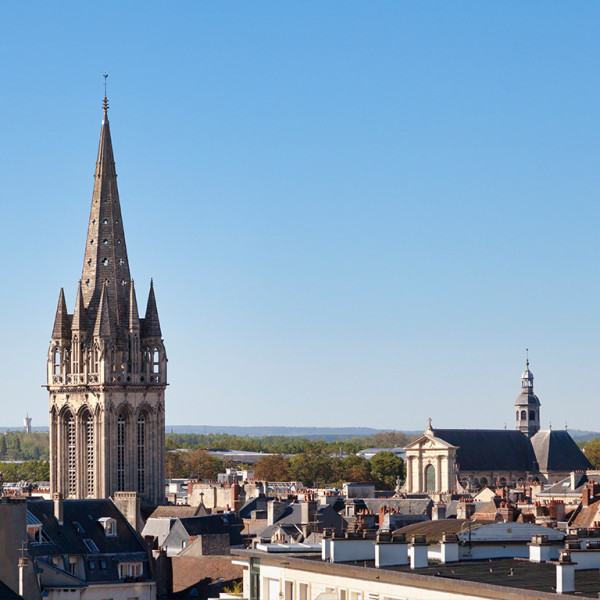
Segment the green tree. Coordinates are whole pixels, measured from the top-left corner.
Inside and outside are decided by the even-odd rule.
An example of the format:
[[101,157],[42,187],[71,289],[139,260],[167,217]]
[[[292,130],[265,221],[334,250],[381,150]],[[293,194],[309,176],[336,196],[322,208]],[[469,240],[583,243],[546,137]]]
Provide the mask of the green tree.
[[370,470],[375,479],[377,484],[381,489],[392,490],[396,487],[396,483],[397,477],[404,478],[404,465],[403,460],[392,452],[386,451],[381,451],[376,454],[370,460]]
[[7,447],[6,440],[4,435],[3,434],[0,438],[0,457],[5,458],[7,453]]
[[589,441],[584,444],[582,449],[586,457],[590,462],[594,469],[600,469],[600,438],[596,438]]
[[321,453],[311,452],[305,452],[292,457],[290,461],[289,475],[292,480],[298,480],[308,487],[312,487],[316,485],[325,485],[338,480],[340,473],[340,461]]
[[287,481],[289,476],[289,462],[280,454],[273,454],[262,457],[254,466],[254,474],[255,478],[270,481]]
[[185,452],[174,452],[166,452],[165,469],[166,477],[170,479],[175,478],[186,478],[190,476],[189,453]]
[[189,455],[189,460],[190,476],[198,479],[199,480],[216,480],[219,473],[224,471],[224,465],[222,461],[214,457],[205,450],[200,449],[193,452]]

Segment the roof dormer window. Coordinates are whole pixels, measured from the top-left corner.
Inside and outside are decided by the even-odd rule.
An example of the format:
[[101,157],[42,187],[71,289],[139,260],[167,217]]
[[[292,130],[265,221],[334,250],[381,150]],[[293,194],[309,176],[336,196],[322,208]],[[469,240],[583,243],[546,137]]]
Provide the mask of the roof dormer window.
[[113,518],[107,517],[103,517],[97,520],[103,526],[106,537],[114,537],[117,535],[116,520]]

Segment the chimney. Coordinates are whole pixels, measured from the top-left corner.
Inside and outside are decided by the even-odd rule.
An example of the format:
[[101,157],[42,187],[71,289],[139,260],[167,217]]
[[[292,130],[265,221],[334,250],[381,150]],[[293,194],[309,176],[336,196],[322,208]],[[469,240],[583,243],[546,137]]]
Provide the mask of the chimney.
[[441,520],[446,518],[446,504],[443,502],[438,502],[433,505],[432,510],[432,520]]
[[140,498],[138,492],[128,491],[117,491],[112,499],[113,503],[126,519],[135,531],[136,530],[139,534],[143,530],[144,524],[141,514],[140,507]]
[[277,500],[273,500],[268,503],[267,508],[267,525],[273,525],[283,512],[285,510],[286,506],[285,502],[282,502]]
[[575,591],[575,584],[574,577],[575,563],[571,561],[570,553],[567,551],[561,551],[558,562],[556,565],[556,592],[559,594],[571,593]]
[[582,506],[586,508],[589,506],[591,500],[592,492],[592,486],[590,483],[586,483],[582,491]]
[[60,492],[56,492],[52,494],[54,506],[54,515],[59,525],[63,525],[64,521],[63,516],[63,494]]
[[410,568],[413,569],[426,568],[428,565],[428,554],[426,538],[423,536],[416,536],[412,538],[411,546],[412,550],[410,558]]
[[316,506],[316,502],[312,500],[308,500],[300,503],[301,511],[301,524],[307,524],[312,523],[315,519]]

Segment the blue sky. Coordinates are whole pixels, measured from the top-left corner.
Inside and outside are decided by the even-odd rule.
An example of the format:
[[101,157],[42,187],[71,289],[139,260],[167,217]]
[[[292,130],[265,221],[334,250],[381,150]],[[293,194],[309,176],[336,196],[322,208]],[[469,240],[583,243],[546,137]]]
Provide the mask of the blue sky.
[[4,5],[0,31],[2,73],[0,159],[2,312],[4,347],[1,426],[17,425],[28,411],[37,426],[48,424],[45,361],[59,289],[64,286],[70,311],[80,276],[101,118],[102,72],[109,72],[110,116],[129,257],[141,306],[152,276],[170,363],[166,424],[190,424],[367,426],[410,430],[425,428],[429,416],[438,427],[513,427],[513,407],[528,346],[542,408],[542,425],[600,430],[598,394],[599,326],[598,238],[600,5],[594,3],[518,2],[254,2],[107,2],[32,3]]

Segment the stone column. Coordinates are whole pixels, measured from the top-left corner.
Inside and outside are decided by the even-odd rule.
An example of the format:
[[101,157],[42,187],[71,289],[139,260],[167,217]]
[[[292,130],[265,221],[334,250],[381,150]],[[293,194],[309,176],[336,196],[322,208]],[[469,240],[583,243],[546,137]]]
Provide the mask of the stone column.
[[442,484],[442,462],[441,457],[439,454],[436,458],[436,490],[439,494],[443,491]]
[[406,478],[407,486],[407,492],[411,493],[413,491],[414,483],[413,479],[414,475],[414,470],[413,465],[414,457],[410,456],[412,457],[408,457],[407,464],[407,474]]
[[419,493],[423,493],[423,473],[422,454],[420,450],[417,459],[417,472],[418,470],[417,478],[418,490],[415,490]]

